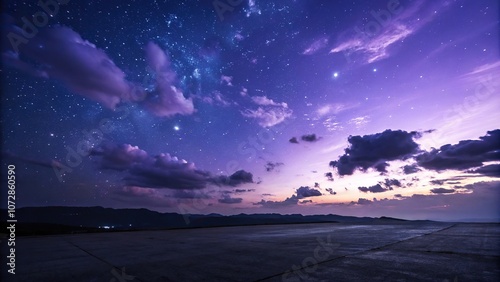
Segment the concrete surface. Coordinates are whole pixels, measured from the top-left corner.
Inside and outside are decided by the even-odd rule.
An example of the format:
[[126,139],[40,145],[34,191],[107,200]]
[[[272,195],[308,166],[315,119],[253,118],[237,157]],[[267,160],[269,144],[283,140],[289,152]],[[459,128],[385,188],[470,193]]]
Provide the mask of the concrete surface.
[[343,224],[335,223],[211,228],[183,230],[123,232],[33,237],[18,237],[16,244],[16,275],[3,276],[6,281],[173,281],[500,281],[499,245],[500,241],[500,224],[489,224],[413,223],[406,223],[367,225]]

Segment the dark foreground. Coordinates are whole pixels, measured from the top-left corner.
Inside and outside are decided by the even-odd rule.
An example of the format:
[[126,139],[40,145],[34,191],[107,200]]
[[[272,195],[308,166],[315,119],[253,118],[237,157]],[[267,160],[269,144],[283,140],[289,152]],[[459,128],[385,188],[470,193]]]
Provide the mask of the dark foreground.
[[500,281],[500,224],[466,223],[405,222],[385,224],[367,225],[337,223],[211,228],[181,230],[122,232],[31,237],[19,237],[16,241],[16,275],[9,275],[2,266],[2,281],[233,281]]

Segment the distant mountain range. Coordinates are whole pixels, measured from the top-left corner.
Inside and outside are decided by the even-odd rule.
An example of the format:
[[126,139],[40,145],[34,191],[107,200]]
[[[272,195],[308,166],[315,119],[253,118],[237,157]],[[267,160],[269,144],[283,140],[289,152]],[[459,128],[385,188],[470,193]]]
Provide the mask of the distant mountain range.
[[[145,209],[118,209],[98,207],[74,207],[52,206],[50,207],[33,207],[17,208],[16,213],[16,232],[20,235],[33,235],[90,232],[94,232],[120,230],[140,230],[213,227],[253,225],[286,224],[315,223],[363,223],[370,224],[403,222],[407,220],[385,217],[376,218],[366,217],[343,216],[330,214],[326,215],[308,215],[292,214],[288,215],[274,214],[244,214],[225,216],[218,214],[201,215],[197,214],[183,215],[175,213],[162,213]],[[2,219],[7,219],[7,210],[0,210]],[[2,225],[7,224],[2,221]]]

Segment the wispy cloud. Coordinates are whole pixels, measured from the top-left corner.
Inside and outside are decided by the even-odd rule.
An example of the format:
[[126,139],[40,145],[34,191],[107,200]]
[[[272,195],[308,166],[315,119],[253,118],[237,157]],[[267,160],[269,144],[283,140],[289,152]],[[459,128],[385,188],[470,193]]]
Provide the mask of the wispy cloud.
[[288,108],[288,104],[284,102],[280,103],[274,101],[270,99],[265,96],[255,96],[251,97],[252,101],[259,106],[256,110],[246,109],[240,113],[245,117],[253,118],[257,120],[260,126],[265,127],[271,127],[280,123],[284,121],[288,118],[292,116],[293,111]]
[[353,118],[348,121],[348,124],[353,125],[357,128],[360,128],[364,126],[370,122],[370,117],[368,116],[361,116],[359,117]]
[[253,118],[257,120],[259,125],[263,127],[271,127],[285,121],[285,119],[291,117],[292,113],[291,109],[279,107],[269,108],[266,109],[262,107],[257,108],[259,109],[253,110],[248,109],[240,113],[245,117]]
[[252,96],[252,101],[258,105],[267,106],[271,105],[272,106],[279,106],[285,108],[289,107],[288,106],[287,103],[281,102],[283,103],[277,103],[270,99],[265,96],[254,96],[253,98]]
[[326,104],[321,106],[315,111],[319,118],[327,115],[330,114],[336,115],[346,110],[354,108],[357,105],[351,105],[339,103],[332,103],[330,104]]
[[315,41],[305,49],[302,53],[304,55],[310,55],[314,54],[320,50],[326,47],[328,43],[328,38],[324,37]]
[[[344,39],[338,41],[336,45],[330,50],[330,53],[336,53],[343,52],[348,58],[352,55],[361,55],[363,63],[371,63],[391,56],[390,48],[397,43],[414,34],[428,23],[435,19],[448,4],[446,3],[431,3],[426,6],[424,1],[418,1],[407,7],[399,7],[400,11],[396,14],[392,14],[387,11],[372,11],[370,21],[363,26],[355,26],[350,30],[343,33]],[[382,12],[386,16],[380,16]]]

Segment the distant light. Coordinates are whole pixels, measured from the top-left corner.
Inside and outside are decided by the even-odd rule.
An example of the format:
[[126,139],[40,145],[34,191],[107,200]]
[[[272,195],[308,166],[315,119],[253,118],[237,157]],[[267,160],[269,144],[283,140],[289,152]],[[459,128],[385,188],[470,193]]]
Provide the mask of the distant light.
[[377,72],[377,69],[375,68],[374,67],[373,72]]
[[175,127],[174,125],[174,130],[177,131],[181,130],[180,129],[180,127],[176,125]]
[[338,72],[334,72],[333,77],[336,78],[338,77],[339,73]]

